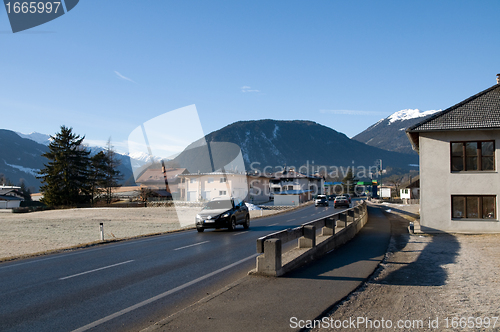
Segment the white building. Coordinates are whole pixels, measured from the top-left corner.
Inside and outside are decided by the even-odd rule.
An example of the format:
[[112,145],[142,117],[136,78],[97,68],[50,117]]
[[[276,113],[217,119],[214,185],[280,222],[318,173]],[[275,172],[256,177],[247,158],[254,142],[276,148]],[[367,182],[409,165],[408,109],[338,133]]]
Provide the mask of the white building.
[[489,232],[500,232],[498,211],[500,192],[500,176],[498,169],[500,162],[500,85],[497,84],[407,129],[407,134],[414,148],[420,154],[420,179],[421,229],[425,232],[461,232],[466,233]]
[[188,201],[209,201],[217,197],[233,197],[242,200],[247,199],[248,189],[247,175],[245,174],[233,173],[214,172],[210,173],[193,173],[180,175],[183,179],[179,184],[179,188],[181,191],[180,199]]
[[286,169],[282,172],[275,173],[269,182],[270,189],[270,193],[274,200],[275,205],[299,205],[299,204],[310,200],[316,195],[324,193],[324,180],[321,176],[307,175],[297,172],[293,169],[289,170]]
[[20,203],[25,200],[24,199],[20,191],[21,187],[11,186],[0,186],[0,209],[11,209],[20,207]]

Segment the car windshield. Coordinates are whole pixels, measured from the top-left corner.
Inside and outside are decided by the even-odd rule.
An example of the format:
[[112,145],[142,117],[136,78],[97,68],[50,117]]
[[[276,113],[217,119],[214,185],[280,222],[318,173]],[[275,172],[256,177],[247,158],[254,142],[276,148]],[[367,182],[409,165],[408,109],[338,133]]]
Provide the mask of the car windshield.
[[335,198],[338,200],[344,199],[345,201],[346,197],[344,196],[339,196]]
[[232,204],[230,200],[215,200],[217,201],[212,201],[207,203],[204,208],[204,210],[214,210],[223,209],[227,210],[232,208]]

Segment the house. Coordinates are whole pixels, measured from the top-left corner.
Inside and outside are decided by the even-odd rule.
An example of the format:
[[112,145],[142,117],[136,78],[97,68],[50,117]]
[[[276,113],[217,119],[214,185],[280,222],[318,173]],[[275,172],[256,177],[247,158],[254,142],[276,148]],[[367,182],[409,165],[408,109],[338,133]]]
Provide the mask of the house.
[[20,190],[20,187],[12,186],[0,186],[0,209],[8,209],[19,208],[21,202],[25,200]]
[[[425,232],[444,232],[473,233],[500,232],[498,211],[500,192],[500,174],[498,170],[500,162],[500,84],[497,84],[413,126],[406,131],[413,147],[420,155],[420,178],[421,230]],[[498,83],[500,79],[500,73],[497,78]]]
[[247,175],[243,173],[210,172],[211,173],[190,173],[181,175],[181,181],[179,185],[180,192],[179,199],[189,201],[209,201],[217,197],[234,197],[243,200],[247,199],[248,191]]
[[166,190],[171,194],[165,195],[159,195],[165,197],[172,197],[177,198],[181,195],[179,184],[182,180],[182,175],[190,172],[185,168],[167,168],[163,167],[161,168],[155,167],[144,169],[135,182],[141,187],[146,187],[153,190]]
[[284,171],[275,173],[269,182],[270,188],[270,194],[274,199],[275,205],[296,205],[311,200],[314,195],[323,194],[324,192],[324,181],[323,177],[315,175],[308,175],[297,172],[293,169],[288,169],[285,167]]
[[405,203],[409,203],[411,199],[412,200],[418,200],[420,197],[420,180],[416,179],[400,190],[400,197]]

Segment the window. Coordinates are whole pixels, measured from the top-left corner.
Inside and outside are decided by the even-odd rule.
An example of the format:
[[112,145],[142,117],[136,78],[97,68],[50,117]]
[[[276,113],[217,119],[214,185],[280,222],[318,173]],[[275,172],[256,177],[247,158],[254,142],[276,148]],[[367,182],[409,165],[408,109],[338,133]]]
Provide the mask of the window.
[[219,191],[219,196],[225,196],[226,195],[226,191]]
[[220,179],[220,183],[226,183],[227,182],[227,178],[223,177],[221,178]]
[[495,146],[493,141],[474,141],[470,142],[451,142],[451,172],[464,171],[492,171],[495,169],[494,156]]
[[452,195],[452,217],[455,218],[486,219],[496,219],[496,196],[489,195],[487,196],[471,195],[467,196],[457,195]]
[[214,182],[214,178],[209,177],[207,180],[207,183],[213,183]]
[[190,183],[196,183],[196,179],[195,178],[191,178],[190,181]]

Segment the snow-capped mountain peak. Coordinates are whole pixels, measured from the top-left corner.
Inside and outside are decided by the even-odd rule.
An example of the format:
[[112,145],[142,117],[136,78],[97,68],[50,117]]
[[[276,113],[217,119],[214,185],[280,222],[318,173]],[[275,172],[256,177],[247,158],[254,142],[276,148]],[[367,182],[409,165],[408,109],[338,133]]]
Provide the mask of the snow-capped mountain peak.
[[391,124],[397,121],[402,121],[423,117],[425,117],[440,111],[442,110],[435,110],[421,111],[418,109],[406,109],[394,113],[390,116],[388,117],[389,123],[390,124]]

